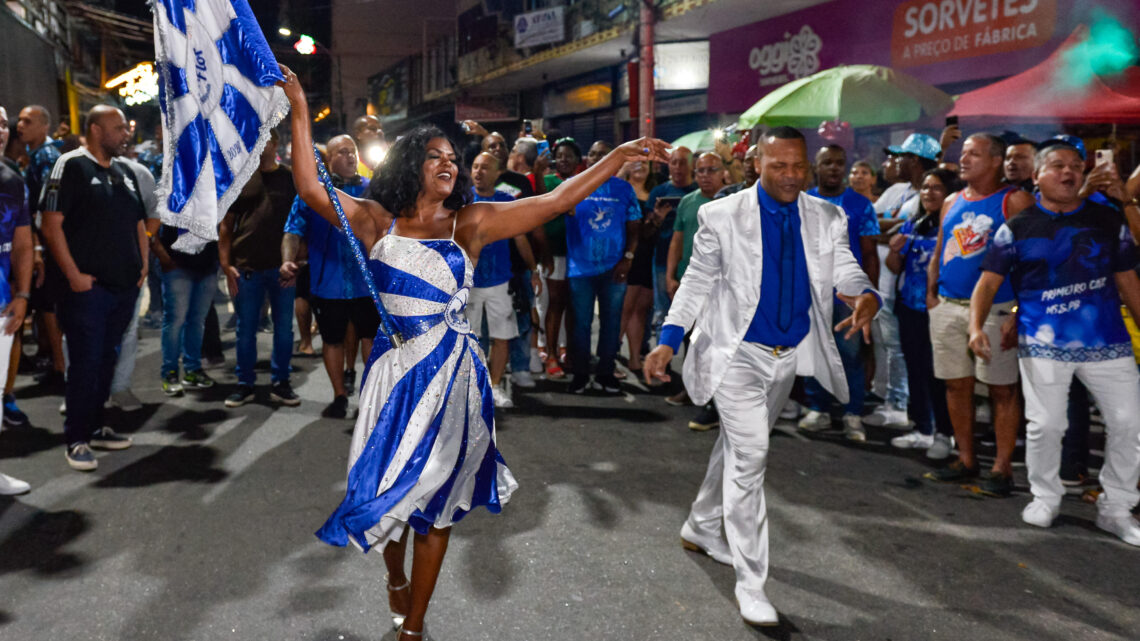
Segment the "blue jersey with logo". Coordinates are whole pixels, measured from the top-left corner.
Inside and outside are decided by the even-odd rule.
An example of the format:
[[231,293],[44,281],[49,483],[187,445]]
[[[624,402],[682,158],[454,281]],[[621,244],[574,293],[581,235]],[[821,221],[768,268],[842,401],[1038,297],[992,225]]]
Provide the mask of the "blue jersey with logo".
[[17,227],[30,225],[29,212],[27,205],[27,192],[24,180],[6,165],[0,162],[0,308],[6,307],[11,300],[11,255],[14,236]]
[[573,215],[566,219],[567,237],[568,277],[586,277],[603,273],[611,269],[621,260],[626,249],[626,222],[641,219],[641,208],[631,184],[623,180],[611,177],[577,206]]
[[[997,230],[1006,221],[1005,210],[1006,199],[1017,190],[1007,186],[988,196],[975,200],[966,199],[962,192],[957,193],[943,220],[942,226],[943,242],[939,271],[938,292],[941,296],[957,299],[969,299],[981,274],[983,257],[986,253]],[[1008,280],[999,289],[993,302],[1002,303],[1013,300],[1014,296]]]
[[[484,288],[499,285],[510,280],[512,274],[511,270],[510,247],[511,239],[503,239],[486,245],[481,249],[475,268],[473,276],[473,287]],[[489,201],[498,202],[508,202],[516,199],[510,195],[497,189],[491,197],[480,196],[472,187],[475,202]]]
[[1101,361],[1132,356],[1131,342],[1121,315],[1121,304],[1113,274],[1134,269],[1140,261],[1140,255],[1119,212],[1109,207],[1086,201],[1075,211],[1059,214],[1035,204],[1001,227],[983,263],[983,269],[1007,276],[1018,299],[1019,355],[1071,362]]
[[43,143],[35,149],[28,149],[29,163],[25,170],[25,181],[28,191],[29,211],[34,212],[42,211],[43,189],[56,162],[62,155],[59,148],[59,143],[48,136]]
[[880,228],[874,207],[870,200],[855,191],[849,187],[838,196],[830,197],[821,195],[817,187],[808,191],[807,194],[827,201],[841,208],[847,214],[849,242],[850,248],[857,262],[861,265],[863,259],[860,239],[864,236],[875,236],[880,234]]
[[[349,239],[342,229],[335,227],[305,204],[300,196],[296,196],[284,228],[285,232],[304,238],[307,244],[310,273],[310,293],[318,298],[343,300],[370,296],[349,244]],[[360,179],[336,186],[350,196],[361,196],[369,182],[365,179]],[[369,249],[363,247],[359,239],[353,238],[367,257]]]
[[936,250],[937,240],[937,214],[917,219],[908,219],[898,231],[908,239],[900,253],[904,264],[897,280],[898,302],[915,311],[926,311],[927,279],[927,271],[929,263]]

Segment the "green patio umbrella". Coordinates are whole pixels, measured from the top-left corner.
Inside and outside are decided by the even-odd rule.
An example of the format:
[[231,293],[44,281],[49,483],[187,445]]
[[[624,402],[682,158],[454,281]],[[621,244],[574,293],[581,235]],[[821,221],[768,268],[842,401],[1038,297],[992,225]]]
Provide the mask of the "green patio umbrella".
[[840,65],[785,84],[768,94],[741,115],[737,127],[750,129],[758,124],[804,128],[815,128],[825,121],[844,121],[855,127],[886,125],[909,122],[948,111],[954,104],[951,96],[907,74],[885,67],[873,65]]
[[[714,151],[717,137],[727,135],[721,130],[717,130],[708,129],[689,133],[675,140],[670,146],[676,148],[682,146],[686,147],[695,153],[707,151]],[[732,142],[739,140],[739,136],[732,134],[728,134],[727,137]]]

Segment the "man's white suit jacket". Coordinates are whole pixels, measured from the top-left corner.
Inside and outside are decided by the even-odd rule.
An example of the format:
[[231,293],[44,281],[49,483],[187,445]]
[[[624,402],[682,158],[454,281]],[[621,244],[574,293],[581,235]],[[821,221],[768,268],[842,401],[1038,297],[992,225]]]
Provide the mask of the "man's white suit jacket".
[[[701,206],[698,212],[698,229],[694,237],[692,255],[664,323],[680,326],[687,332],[696,325],[683,369],[684,384],[694,403],[705,404],[713,397],[746,333],[760,302],[763,265],[763,247],[757,183],[751,188]],[[797,359],[796,375],[815,377],[838,401],[847,403],[849,396],[845,373],[833,335],[832,325],[834,290],[853,297],[874,289],[872,283],[855,259],[849,247],[847,217],[840,208],[824,200],[801,192],[798,198],[801,232],[811,290],[810,332],[791,356]],[[778,305],[775,299],[765,304]]]

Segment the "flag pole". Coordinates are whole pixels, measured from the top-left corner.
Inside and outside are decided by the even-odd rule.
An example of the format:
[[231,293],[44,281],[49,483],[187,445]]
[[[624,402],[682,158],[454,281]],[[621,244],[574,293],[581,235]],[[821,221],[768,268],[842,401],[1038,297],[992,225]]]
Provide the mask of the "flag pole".
[[393,320],[383,304],[378,290],[373,280],[365,257],[358,244],[354,239],[354,234],[337,195],[315,142],[313,148],[318,174],[332,204],[346,236],[346,240],[351,248],[357,264],[367,288],[381,319],[380,328],[396,348],[400,346],[404,341]]

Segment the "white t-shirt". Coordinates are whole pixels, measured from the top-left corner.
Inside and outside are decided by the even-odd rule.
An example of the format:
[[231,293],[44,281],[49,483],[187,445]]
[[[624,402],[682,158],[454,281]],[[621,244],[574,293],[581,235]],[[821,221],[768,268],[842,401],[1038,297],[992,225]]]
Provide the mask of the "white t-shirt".
[[917,195],[918,191],[908,182],[901,182],[892,185],[885,190],[874,204],[874,208],[877,215],[895,218],[900,217],[900,211],[905,203],[913,197]]

